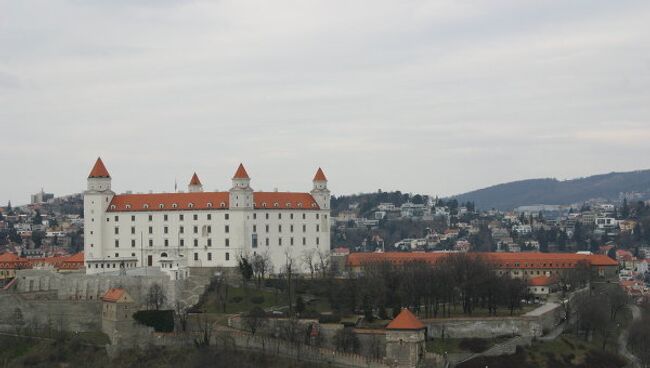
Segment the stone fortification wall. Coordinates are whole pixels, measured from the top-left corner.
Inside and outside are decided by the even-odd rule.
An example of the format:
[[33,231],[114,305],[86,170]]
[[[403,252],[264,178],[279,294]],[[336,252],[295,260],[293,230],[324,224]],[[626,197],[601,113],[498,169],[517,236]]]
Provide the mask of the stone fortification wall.
[[[99,316],[101,309],[100,301],[78,301],[74,302],[57,300],[27,299],[18,294],[12,293],[0,293],[0,331],[14,331],[18,328],[30,328],[37,329],[50,328],[54,330],[79,331],[98,331],[102,327]],[[22,322],[16,320],[17,309],[22,317]]]

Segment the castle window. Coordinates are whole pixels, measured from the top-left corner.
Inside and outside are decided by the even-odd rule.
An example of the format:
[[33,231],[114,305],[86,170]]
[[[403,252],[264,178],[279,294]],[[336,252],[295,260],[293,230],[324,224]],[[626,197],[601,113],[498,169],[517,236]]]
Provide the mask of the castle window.
[[135,239],[131,239],[131,246],[133,249],[136,245],[136,243]]
[[302,219],[306,219],[306,215],[304,212],[302,215]]
[[316,203],[312,203],[311,207],[316,208],[317,207]]
[[164,204],[159,204],[159,208],[162,209],[164,208]]
[[268,234],[269,230],[269,225],[267,225],[269,224],[265,225],[265,229]]
[[289,202],[288,202],[284,205],[288,208],[292,207],[291,206],[291,203]]
[[269,246],[269,240],[268,236],[265,240],[265,245],[268,246]]
[[135,220],[135,215],[132,215],[131,217],[131,221],[134,222]]
[[117,236],[119,233],[119,227],[115,227],[114,230],[114,232]]
[[281,246],[282,246],[282,238],[278,238],[278,245]]
[[221,208],[225,208],[226,206],[225,202],[221,202],[220,205]]
[[144,204],[143,207],[144,209],[148,209],[149,207],[149,205],[148,204]]
[[229,254],[227,251],[225,254],[225,260],[228,261],[230,259]]
[[282,232],[282,225],[278,225],[278,232]]
[[164,239],[164,246],[167,247],[169,246],[169,241],[168,239]]
[[179,221],[183,221],[184,219],[184,215],[183,214],[179,214]]
[[212,203],[210,202],[208,202],[206,206],[209,208],[212,208]]
[[198,261],[198,253],[195,252],[194,255],[194,260],[197,261]]
[[153,218],[153,216],[151,215],[148,216],[148,221],[151,222]]
[[211,247],[212,245],[212,240],[213,239],[209,238],[207,240],[207,246]]
[[294,230],[294,225],[290,225],[290,232],[293,232]]
[[180,234],[184,233],[184,228],[185,227],[181,226],[179,228],[179,233],[182,233]]
[[194,206],[194,204],[190,202],[189,204],[188,202],[188,207],[191,208],[195,207]]
[[306,239],[304,236],[302,239],[302,245],[305,246],[306,244]]
[[179,245],[182,247],[183,245],[184,247],[184,239],[180,239]]
[[229,238],[225,238],[225,246],[228,247],[230,246]]
[[125,207],[126,209],[130,209],[131,207],[131,205],[130,204],[126,204]]
[[292,236],[290,239],[290,245],[293,246],[294,244],[294,239]]
[[207,254],[207,260],[210,261],[212,260],[212,255],[209,251]]
[[265,216],[266,219],[269,219],[269,213],[266,213]]
[[[229,215],[227,212],[224,216],[225,220],[229,220]],[[254,217],[255,219],[255,214]]]
[[319,245],[319,237],[316,237],[316,244]]
[[164,228],[164,233],[167,234],[168,232],[168,228],[166,225]]
[[119,248],[119,241],[117,238],[115,241],[115,248]]
[[319,214],[316,214],[316,219],[319,219]]
[[178,207],[177,203],[173,203],[172,206],[172,208],[177,208]]
[[275,202],[273,206],[277,208],[278,206],[279,208],[279,203]]
[[193,241],[194,247],[197,247],[198,245],[198,239],[194,239]]
[[153,227],[151,226],[149,226],[148,230],[149,234],[153,234]]
[[164,221],[168,221],[168,216],[166,213],[163,217]]
[[115,205],[111,205],[110,207],[112,210],[116,209],[116,206]]
[[198,215],[196,214],[193,215],[193,220],[196,221],[198,220]]
[[193,233],[196,234],[198,233],[198,226],[193,226]]
[[211,220],[211,214],[207,214],[207,220]]
[[150,238],[148,242],[149,246],[149,247],[153,247],[153,240],[151,239]]
[[263,202],[262,205],[262,207],[266,208],[267,207],[267,203],[265,202]]
[[301,202],[299,203],[298,203],[297,207],[300,208],[304,207],[303,206],[303,203]]
[[225,225],[225,233],[229,233],[229,225]]
[[253,233],[256,233],[256,225],[253,225]]
[[292,212],[290,215],[290,219],[294,220],[292,219],[294,219],[294,215]]

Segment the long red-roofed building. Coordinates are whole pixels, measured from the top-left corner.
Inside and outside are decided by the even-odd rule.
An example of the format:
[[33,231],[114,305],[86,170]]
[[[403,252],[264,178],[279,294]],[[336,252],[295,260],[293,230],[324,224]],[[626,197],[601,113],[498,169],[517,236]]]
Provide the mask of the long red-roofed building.
[[142,267],[158,267],[173,258],[190,267],[237,267],[239,254],[268,254],[276,270],[283,265],[288,251],[296,260],[309,251],[329,252],[330,244],[329,222],[330,196],[325,175],[320,167],[314,177],[312,190],[308,192],[255,191],[250,187],[251,179],[243,164],[239,164],[232,178],[232,187],[227,191],[206,192],[196,172],[192,175],[186,192],[135,194],[116,194],[111,190],[112,178],[102,161],[98,158],[88,178],[88,186],[84,196],[85,265],[87,273],[113,272],[121,268]]
[[[589,267],[595,276],[610,280],[615,279],[618,271],[618,262],[604,255],[567,253],[546,253],[517,252],[513,253],[466,253],[470,256],[481,257],[492,264],[498,274],[528,279],[539,276],[548,276],[559,275],[564,271],[578,267],[582,264]],[[346,264],[349,270],[353,272],[362,272],[364,265],[380,262],[387,262],[397,265],[405,264],[411,262],[424,262],[434,265],[443,258],[458,253],[442,252],[417,253],[399,252],[389,252],[385,253],[352,253],[347,257]]]
[[13,253],[6,252],[0,255],[0,281],[6,280],[14,278],[17,270],[24,269],[43,268],[54,269],[61,272],[84,269],[84,253],[80,252],[72,255],[34,258],[29,258],[21,257]]

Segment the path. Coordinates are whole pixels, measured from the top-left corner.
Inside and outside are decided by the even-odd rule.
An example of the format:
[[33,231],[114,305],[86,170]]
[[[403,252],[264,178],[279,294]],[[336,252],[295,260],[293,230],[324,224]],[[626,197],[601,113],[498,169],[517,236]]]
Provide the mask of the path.
[[629,307],[632,312],[633,318],[632,322],[628,326],[620,335],[618,339],[618,352],[631,362],[631,366],[637,368],[641,368],[642,366],[640,360],[633,354],[627,349],[628,340],[629,334],[629,330],[630,326],[641,318],[641,312],[640,308],[636,305],[630,305]]

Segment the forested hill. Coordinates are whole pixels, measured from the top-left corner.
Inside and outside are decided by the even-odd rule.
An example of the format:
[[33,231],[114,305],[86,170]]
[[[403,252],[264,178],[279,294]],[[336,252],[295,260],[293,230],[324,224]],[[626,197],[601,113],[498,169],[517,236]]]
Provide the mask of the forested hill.
[[350,195],[333,196],[331,202],[332,215],[336,216],[339,212],[351,209],[350,206],[356,207],[353,210],[361,216],[366,216],[381,203],[392,203],[398,207],[402,204],[408,201],[418,204],[426,203],[428,199],[427,195],[403,193],[399,191],[391,192],[384,192],[380,191],[373,193],[365,193]]
[[618,199],[621,193],[639,193],[646,199],[650,198],[650,170],[644,170],[630,172],[612,173],[562,181],[554,179],[534,179],[518,181],[497,185],[454,196],[459,202],[473,201],[477,208],[484,210],[494,208],[502,210],[511,210],[518,206],[539,204],[560,205],[565,205],[582,202],[590,199],[601,198],[613,200]]

